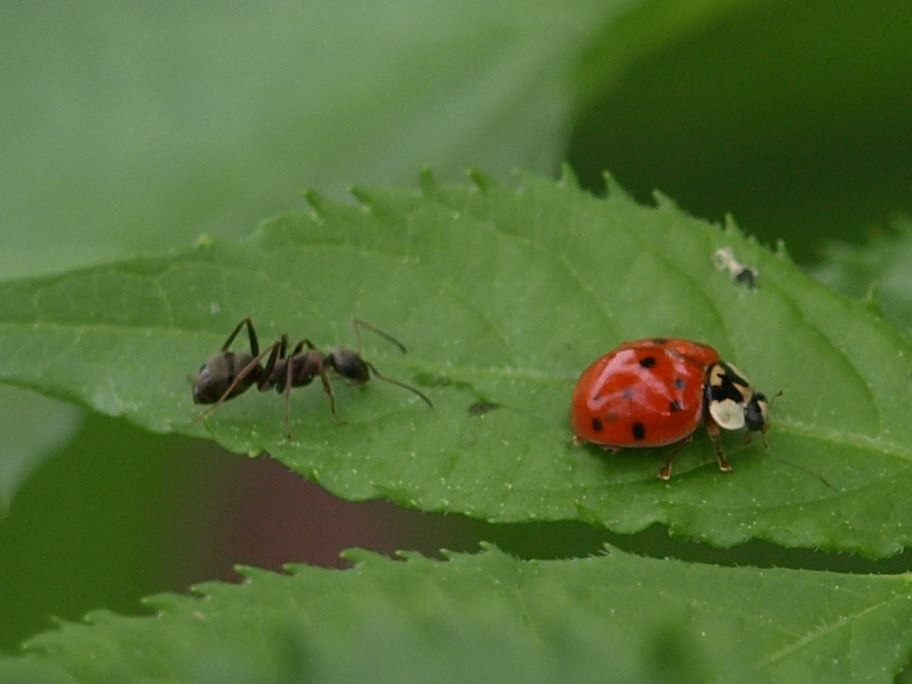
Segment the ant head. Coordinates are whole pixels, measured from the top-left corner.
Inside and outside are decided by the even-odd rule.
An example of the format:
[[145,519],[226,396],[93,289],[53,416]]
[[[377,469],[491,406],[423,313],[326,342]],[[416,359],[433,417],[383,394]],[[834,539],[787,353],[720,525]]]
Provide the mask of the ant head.
[[330,350],[327,359],[331,367],[341,376],[357,384],[366,384],[370,379],[370,366],[357,352],[343,347],[338,347]]
[[429,406],[433,406],[431,400],[417,389],[407,384],[389,377],[379,372],[375,366],[362,358],[360,354],[352,350],[342,347],[332,348],[325,358],[328,364],[341,376],[357,384],[366,384],[372,376],[391,384],[395,385],[411,392],[420,398]]
[[207,362],[202,365],[193,379],[192,396],[195,404],[212,404],[217,402],[221,399],[229,399],[246,390],[253,380],[238,383],[229,395],[224,396],[227,391],[236,378],[239,371],[252,361],[253,357],[249,354],[223,351],[210,358]]

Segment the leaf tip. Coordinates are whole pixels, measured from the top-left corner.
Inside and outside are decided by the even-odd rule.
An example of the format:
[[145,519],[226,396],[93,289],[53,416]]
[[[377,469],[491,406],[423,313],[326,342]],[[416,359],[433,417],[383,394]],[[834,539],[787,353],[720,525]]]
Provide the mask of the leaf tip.
[[360,186],[353,185],[348,188],[349,193],[358,203],[363,211],[371,212],[374,200],[374,196],[367,189]]
[[194,240],[193,245],[196,249],[203,250],[208,249],[214,246],[216,242],[214,238],[210,234],[202,233]]
[[605,188],[605,193],[607,197],[631,200],[633,199],[630,195],[610,172],[606,171],[603,174],[603,180]]
[[655,201],[657,208],[664,210],[673,210],[678,212],[685,213],[683,209],[669,196],[656,188],[652,193],[653,198]]
[[382,554],[362,548],[353,548],[345,549],[340,552],[339,557],[350,563],[355,567],[361,567],[368,563],[376,561],[379,559],[384,559],[388,560],[388,558]]
[[[157,614],[165,614],[173,610],[179,605],[181,598],[174,594],[164,593],[159,593],[143,597],[139,599],[140,604]],[[203,596],[203,594],[197,594],[197,596]]]
[[577,176],[572,167],[569,163],[565,162],[561,165],[560,172],[556,183],[558,187],[575,189],[579,189],[579,181]]
[[313,189],[307,189],[302,193],[305,200],[310,207],[311,213],[314,218],[321,221],[325,219],[327,202],[325,197]]
[[784,260],[790,260],[790,256],[787,249],[785,241],[781,239],[776,241],[775,250],[775,254],[779,259]]
[[508,556],[509,554],[501,550],[494,542],[484,541],[479,541],[479,547],[484,555],[489,556]]
[[[235,564],[233,569],[238,575],[242,577],[245,584],[255,579],[255,576],[263,571],[250,565]],[[204,592],[205,584],[192,587],[195,592],[203,590]]]
[[437,183],[432,170],[427,166],[422,166],[419,171],[418,183],[420,188],[423,192],[428,193],[436,189]]
[[477,190],[484,192],[489,190],[497,184],[493,177],[477,169],[470,169],[466,172],[468,177]]
[[[880,282],[876,280],[872,280],[868,285],[862,301],[866,309],[881,316],[885,315],[880,303]],[[0,511],[0,517],[2,517],[2,511]]]
[[734,217],[731,212],[726,212],[723,218],[723,224],[722,231],[727,235],[739,234],[740,230]]
[[586,505],[582,501],[576,500],[575,506],[579,520],[587,524],[598,526],[602,526],[604,522],[601,515],[598,514],[594,508]]

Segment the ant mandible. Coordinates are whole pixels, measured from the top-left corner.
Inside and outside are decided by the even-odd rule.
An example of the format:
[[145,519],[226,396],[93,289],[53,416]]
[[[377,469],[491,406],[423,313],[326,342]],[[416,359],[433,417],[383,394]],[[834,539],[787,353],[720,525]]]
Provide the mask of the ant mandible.
[[[390,335],[363,320],[355,318],[352,322],[357,344],[357,351],[342,347],[333,347],[325,355],[307,338],[300,339],[288,354],[288,336],[284,334],[276,341],[260,351],[258,338],[252,321],[249,317],[240,321],[228,337],[218,353],[203,364],[193,380],[192,396],[195,404],[213,404],[212,408],[200,415],[196,420],[203,420],[226,401],[240,395],[255,385],[260,392],[274,388],[285,395],[285,410],[284,419],[287,436],[291,440],[290,417],[290,390],[294,387],[307,386],[318,376],[329,401],[332,414],[337,421],[344,423],[336,411],[335,397],[327,369],[358,385],[365,385],[373,376],[412,392],[432,407],[430,399],[417,389],[380,373],[374,365],[362,358],[361,351],[363,346],[361,329],[365,328],[384,338],[406,353],[404,345]],[[232,352],[229,348],[241,330],[246,326],[250,348],[249,352]]]

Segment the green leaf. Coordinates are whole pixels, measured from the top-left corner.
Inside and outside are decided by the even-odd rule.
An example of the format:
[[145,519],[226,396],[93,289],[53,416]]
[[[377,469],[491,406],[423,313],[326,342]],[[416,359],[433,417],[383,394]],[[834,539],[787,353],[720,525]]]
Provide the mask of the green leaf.
[[0,659],[0,681],[11,684],[75,684],[78,680],[61,668],[49,663],[39,661],[35,658],[14,658]]
[[875,234],[865,246],[858,246],[837,242],[829,242],[824,249],[825,261],[811,270],[815,276],[837,290],[851,296],[867,298],[881,308],[889,319],[908,332],[912,330],[912,220],[905,218],[896,221],[895,231],[887,234]]
[[363,681],[369,672],[371,681],[634,681],[891,681],[912,649],[908,630],[895,629],[912,621],[912,591],[903,576],[853,576],[822,572],[719,567],[637,557],[613,550],[605,557],[559,561],[519,561],[491,548],[479,556],[455,555],[446,563],[413,556],[401,563],[361,551],[348,554],[358,565],[343,572],[296,566],[288,576],[248,569],[244,586],[209,583],[198,588],[199,598],[160,596],[148,602],[159,611],[155,618],[124,618],[101,612],[90,615],[91,627],[68,624],[33,639],[27,646],[34,663],[58,666],[81,681],[225,681]]
[[[663,522],[672,532],[726,547],[756,537],[789,546],[822,547],[886,557],[911,541],[912,497],[908,497],[912,438],[909,342],[862,304],[844,299],[738,233],[691,218],[662,198],[656,208],[638,206],[616,187],[607,199],[592,198],[566,179],[560,183],[530,178],[516,191],[477,177],[473,186],[440,187],[425,177],[420,191],[358,191],[360,206],[337,204],[311,194],[312,212],[279,216],[245,242],[204,242],[195,249],[47,278],[7,283],[0,288],[0,378],[126,417],[152,430],[210,435],[233,451],[265,452],[343,497],[355,500],[382,497],[422,510],[458,512],[495,522],[582,519],[625,533]],[[663,485],[654,477],[665,455],[659,450],[605,454],[600,449],[570,446],[566,415],[575,378],[587,364],[622,340],[659,335],[697,339],[714,345],[768,393],[785,390],[774,406],[769,451],[728,439],[734,474],[718,473],[708,440],[701,434],[678,457],[672,482]],[[435,401],[433,410],[399,388],[378,381],[363,391],[336,382],[337,404],[346,426],[334,421],[318,385],[293,392],[293,441],[283,438],[281,398],[250,393],[223,406],[202,426],[186,378],[222,344],[239,319],[253,315],[264,344],[286,331],[295,339],[306,336],[322,347],[352,341],[348,320],[357,315],[398,336],[411,350],[404,356],[380,338],[367,339],[364,353],[384,374],[418,386]],[[760,273],[759,288],[747,289],[713,266],[713,253],[723,246]],[[494,408],[479,416],[479,402]]]

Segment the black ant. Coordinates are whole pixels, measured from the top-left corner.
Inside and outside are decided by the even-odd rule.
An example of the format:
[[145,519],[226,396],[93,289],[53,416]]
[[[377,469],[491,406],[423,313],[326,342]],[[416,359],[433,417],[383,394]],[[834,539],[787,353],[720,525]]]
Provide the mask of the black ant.
[[[334,394],[327,368],[357,385],[365,385],[373,376],[410,391],[432,407],[430,399],[417,389],[380,373],[373,364],[361,357],[362,341],[361,329],[365,328],[384,338],[406,353],[404,345],[387,333],[364,321],[356,318],[352,321],[357,343],[357,351],[342,347],[334,347],[324,355],[310,340],[305,338],[296,343],[289,354],[288,336],[284,335],[261,351],[253,322],[249,317],[242,320],[229,335],[219,352],[203,364],[193,380],[193,401],[197,404],[213,404],[212,408],[200,415],[197,420],[204,419],[225,402],[241,394],[254,385],[261,391],[272,389],[285,394],[285,423],[287,435],[291,440],[290,419],[290,390],[294,387],[307,386],[318,376],[329,401],[332,414],[337,421],[344,423],[337,413]],[[227,350],[245,325],[247,329],[250,347],[250,352],[234,352]]]

